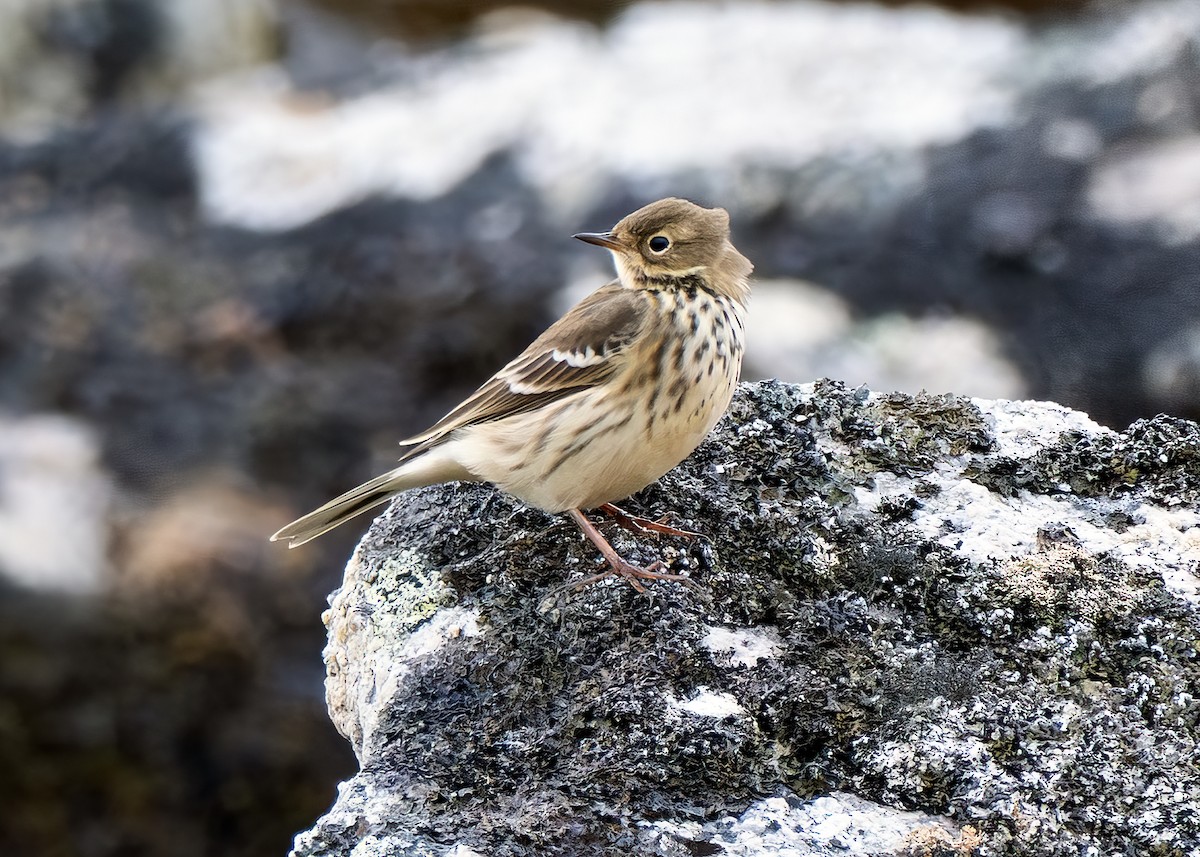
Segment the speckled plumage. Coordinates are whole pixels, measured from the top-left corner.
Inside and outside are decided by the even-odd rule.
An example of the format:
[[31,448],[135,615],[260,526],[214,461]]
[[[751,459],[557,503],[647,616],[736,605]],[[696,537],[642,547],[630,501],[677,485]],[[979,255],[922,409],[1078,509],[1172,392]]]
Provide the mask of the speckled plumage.
[[430,429],[403,442],[409,449],[395,469],[352,490],[274,534],[294,548],[408,488],[454,480],[485,481],[547,512],[570,511],[620,575],[651,578],[659,575],[626,564],[577,514],[577,510],[599,507],[625,497],[660,477],[691,453],[728,407],[740,371],[751,265],[729,242],[728,215],[722,209],[705,209],[684,200],[666,199],[640,209],[619,222],[611,232],[575,236],[613,251],[619,277],[582,300],[512,361]]

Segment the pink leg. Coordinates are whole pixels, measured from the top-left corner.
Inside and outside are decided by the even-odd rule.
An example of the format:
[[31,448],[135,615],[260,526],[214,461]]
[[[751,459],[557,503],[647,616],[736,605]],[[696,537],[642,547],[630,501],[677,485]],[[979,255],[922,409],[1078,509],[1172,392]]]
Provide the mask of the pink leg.
[[570,587],[576,589],[592,584],[614,574],[628,581],[639,594],[647,591],[640,580],[665,580],[692,583],[686,576],[667,573],[659,571],[665,565],[660,561],[656,561],[646,568],[639,567],[624,560],[585,515],[577,509],[572,509],[568,512],[584,533],[600,551],[610,566],[610,570],[584,579]]
[[666,516],[656,521],[631,515],[612,503],[606,503],[596,508],[613,518],[618,525],[632,532],[642,535],[650,533],[659,533],[684,538],[703,538],[702,534],[672,527],[664,523]]

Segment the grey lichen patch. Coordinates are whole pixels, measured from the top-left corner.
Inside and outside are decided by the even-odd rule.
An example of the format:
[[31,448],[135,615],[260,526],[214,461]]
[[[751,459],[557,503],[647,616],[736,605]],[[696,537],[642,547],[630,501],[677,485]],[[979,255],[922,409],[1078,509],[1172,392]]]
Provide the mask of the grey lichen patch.
[[[596,552],[569,523],[524,507],[485,486],[441,485],[408,494],[371,528],[335,602],[343,625],[331,624],[331,708],[371,735],[365,766],[317,828],[298,841],[296,855],[346,855],[367,839],[405,855],[471,850],[494,857],[770,854],[726,833],[774,796],[787,794],[783,818],[798,837],[817,837],[822,826],[796,820],[834,793],[871,805],[945,828],[945,848],[935,834],[868,853],[1056,857],[1090,852],[1177,857],[1200,848],[1200,700],[1200,615],[1179,581],[1195,572],[1197,516],[1168,499],[1198,490],[1186,452],[1187,425],[1153,433],[1154,443],[1181,444],[1114,494],[992,490],[977,479],[1004,453],[1048,485],[1068,469],[1089,470],[1086,444],[1073,464],[1058,440],[1075,431],[1097,449],[1117,437],[1056,406],[880,396],[829,384],[801,387],[765,382],[741,387],[729,414],[689,461],[623,505],[636,514],[674,513],[674,523],[708,537],[693,541],[640,537],[599,524],[625,557],[644,564],[662,557],[701,586],[655,583],[644,597],[619,581],[552,595],[554,588],[599,570]],[[1143,447],[1133,430],[1116,443]],[[1035,427],[1016,439],[1009,429],[1018,424]]]
[[779,794],[756,801],[740,814],[707,821],[655,821],[648,825],[642,836],[642,848],[637,852],[670,855],[768,854],[798,857],[873,857],[883,854],[911,857],[971,857],[977,837],[971,828],[958,833],[943,820],[918,812],[907,812],[842,793],[805,800],[782,788]]
[[[442,574],[418,550],[402,549],[384,554],[361,545],[348,565],[344,584],[330,599],[330,607],[323,616],[330,637],[324,653],[327,671],[326,691],[332,718],[339,731],[348,737],[362,759],[371,753],[377,726],[377,705],[367,704],[366,700],[378,700],[398,692],[411,660],[437,647],[437,643],[417,637],[416,632],[456,601],[454,590],[445,583]],[[475,618],[455,608],[454,627],[471,626]],[[444,635],[457,633],[439,622],[433,632]]]
[[1061,434],[1057,443],[1039,450],[1035,455],[1025,458],[1006,456],[980,460],[967,474],[975,481],[1005,496],[1022,489],[1038,493],[1068,493],[1089,497],[1109,497],[1135,493],[1166,506],[1198,506],[1200,499],[1200,426],[1189,421],[1161,415],[1151,419],[1137,421],[1122,433],[1066,431]]
[[467,846],[447,841],[433,831],[403,828],[391,822],[404,814],[405,798],[367,774],[360,774],[339,785],[337,804],[314,829],[299,834],[294,841],[293,854],[333,855],[342,854],[360,857],[473,857],[474,853]]
[[393,581],[393,585],[379,588],[385,595],[389,613],[395,617],[395,630],[410,630],[434,614],[438,608],[455,602],[455,592],[444,583],[439,570],[432,568],[422,561],[419,555],[412,552],[403,552],[399,557],[387,559],[378,570],[380,579]]
[[968,398],[949,394],[935,395],[923,392],[914,396],[900,393],[870,394],[863,388],[849,390],[839,382],[825,380],[815,383],[813,401],[820,419],[835,440],[842,442],[857,467],[865,472],[883,470],[909,476],[917,476],[932,470],[937,462],[946,458],[987,451],[993,442],[990,429],[979,407]]

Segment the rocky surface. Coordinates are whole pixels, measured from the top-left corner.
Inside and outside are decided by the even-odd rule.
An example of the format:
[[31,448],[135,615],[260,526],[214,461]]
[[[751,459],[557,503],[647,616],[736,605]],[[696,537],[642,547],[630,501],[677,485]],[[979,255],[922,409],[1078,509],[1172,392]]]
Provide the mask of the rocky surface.
[[250,69],[278,55],[278,17],[274,0],[174,0],[164,3],[153,0],[18,0],[0,4],[0,133],[28,141],[49,137],[88,117],[94,109],[147,102],[163,110],[198,82]]
[[1161,416],[1116,433],[1056,404],[868,393],[825,381],[805,388],[766,381],[742,386],[727,419],[687,462],[631,502],[638,512],[671,511],[710,539],[689,543],[615,535],[615,545],[636,562],[662,557],[699,585],[656,584],[647,597],[616,581],[574,592],[559,587],[596,569],[596,554],[567,522],[528,509],[485,486],[446,485],[406,494],[375,522],[352,559],[328,612],[327,695],[334,722],[355,748],[362,771],[341,786],[335,808],[296,841],[294,855],[938,854],[951,855],[1193,854],[1200,845],[1200,649],[1200,425]]

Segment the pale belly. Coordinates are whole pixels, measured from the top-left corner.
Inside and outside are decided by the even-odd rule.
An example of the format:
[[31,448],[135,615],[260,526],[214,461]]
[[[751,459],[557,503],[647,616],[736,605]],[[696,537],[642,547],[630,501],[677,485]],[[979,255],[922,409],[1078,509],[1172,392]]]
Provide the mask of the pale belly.
[[644,338],[642,350],[629,356],[620,373],[598,386],[587,388],[534,411],[458,430],[446,445],[451,456],[471,473],[534,506],[550,512],[593,507],[623,499],[661,477],[694,451],[728,407],[740,370],[743,332],[740,308],[721,298],[685,303],[680,293],[653,297],[666,307],[661,316],[671,328]]
[[[697,447],[727,408],[736,382],[736,372],[709,374],[674,397],[663,394],[652,415],[644,407],[614,407],[595,390],[582,391],[541,411],[471,427],[453,441],[455,457],[473,473],[527,503],[549,512],[593,507],[623,499],[661,477],[688,456]],[[546,432],[548,424],[573,426],[569,431]]]

